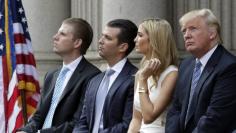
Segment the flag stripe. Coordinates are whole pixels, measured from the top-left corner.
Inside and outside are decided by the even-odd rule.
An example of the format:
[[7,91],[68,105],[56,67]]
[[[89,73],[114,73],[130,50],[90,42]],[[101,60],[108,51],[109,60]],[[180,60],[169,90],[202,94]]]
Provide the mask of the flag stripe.
[[26,55],[30,53],[34,53],[33,52],[30,48],[31,47],[28,40],[26,40],[27,43],[26,44],[22,43],[16,43],[15,46],[16,44],[15,48],[16,50],[16,54],[26,54]]
[[25,44],[26,42],[24,36],[20,33],[15,33],[14,35],[14,39],[16,44],[19,43]]
[[13,131],[16,124],[19,123],[23,123],[22,119],[20,119],[18,118],[17,120],[17,115],[18,117],[20,110],[21,112],[21,108],[19,108],[17,99],[16,102],[12,105],[10,106],[13,106],[13,110],[14,110],[11,114],[7,114],[9,115],[8,118],[8,124],[9,122],[8,127],[8,132]]
[[[14,105],[17,100],[19,97],[18,98],[19,92],[19,91],[15,86],[14,89],[12,92],[12,94],[10,98],[9,96],[8,103],[10,105]],[[9,117],[12,113],[14,108],[13,106],[9,106],[8,111],[8,115]]]
[[16,124],[12,130],[13,131],[14,131],[19,128],[24,124],[23,121],[23,114],[21,109],[19,113],[18,111],[18,114],[15,120],[17,120],[17,123],[16,121],[12,121],[15,123],[16,123]]
[[36,65],[34,65],[35,63],[34,56],[31,54],[26,55],[24,54],[17,54],[16,56],[16,60],[19,64],[23,64],[30,65],[33,67]]
[[21,23],[17,23],[17,22],[13,24],[13,32],[16,34],[20,34],[18,33],[23,34],[24,34],[24,31],[22,26]]
[[38,80],[38,74],[36,70],[36,68],[31,65],[23,64],[18,64],[16,69],[18,70],[17,73],[17,75],[18,73],[20,77],[21,74],[24,74],[28,76],[32,76],[35,80],[35,82],[38,82],[39,78]]
[[[3,76],[0,76],[0,104],[1,102],[0,106],[0,110],[1,108],[0,113],[0,123],[1,121],[0,128],[0,133],[4,133],[5,131],[5,117],[4,110],[5,112],[4,107],[4,98],[3,91],[4,93],[4,88],[3,83],[4,85],[3,80]],[[4,74],[3,73],[2,68],[2,65],[0,65],[0,73]],[[0,64],[2,64],[2,58],[0,58]]]

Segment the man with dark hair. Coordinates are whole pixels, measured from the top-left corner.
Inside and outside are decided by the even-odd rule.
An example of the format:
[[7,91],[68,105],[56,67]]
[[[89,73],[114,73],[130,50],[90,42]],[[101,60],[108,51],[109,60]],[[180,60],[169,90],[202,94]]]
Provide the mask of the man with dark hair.
[[91,78],[100,72],[97,68],[87,61],[83,56],[86,52],[91,43],[93,35],[92,29],[90,25],[84,20],[79,18],[70,18],[65,20],[64,20],[61,26],[58,31],[53,38],[53,51],[61,57],[63,61],[63,66],[60,68],[46,74],[44,82],[44,86],[41,92],[41,98],[35,113],[28,123],[23,128],[19,129],[17,133],[33,133],[37,132],[44,133],[67,133],[72,132],[74,125],[73,115],[77,111],[78,117],[81,113],[84,95],[87,84]]
[[116,19],[108,23],[103,31],[102,36],[99,41],[99,47],[98,51],[100,56],[108,62],[108,66],[106,71],[94,77],[88,85],[87,90],[85,97],[84,105],[81,117],[78,116],[76,117],[78,121],[75,126],[73,133],[126,133],[130,122],[132,117],[133,98],[134,88],[134,75],[138,69],[131,64],[127,58],[127,55],[131,52],[135,45],[134,40],[137,34],[137,29],[136,25],[132,22],[128,20],[120,19]]
[[133,23],[129,23],[127,22],[124,24],[121,22],[125,20],[120,19],[117,19],[113,21],[110,21],[107,25],[108,27],[119,28],[120,30],[120,34],[118,35],[118,39],[119,43],[127,42],[129,45],[129,46],[125,54],[127,55],[132,51],[135,46],[135,41],[134,43],[133,36],[136,35],[138,34],[136,32],[134,35],[133,31],[138,29],[135,27],[134,27]]

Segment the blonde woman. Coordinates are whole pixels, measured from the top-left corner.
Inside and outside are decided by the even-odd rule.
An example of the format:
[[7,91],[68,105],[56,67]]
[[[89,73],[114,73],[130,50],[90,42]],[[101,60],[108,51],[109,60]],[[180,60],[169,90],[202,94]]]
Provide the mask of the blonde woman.
[[171,100],[175,85],[178,71],[177,66],[177,60],[178,60],[176,47],[172,32],[171,26],[166,20],[160,19],[151,19],[143,21],[139,26],[137,37],[135,38],[136,46],[136,51],[144,55],[140,64],[140,68],[136,75],[136,88],[135,92],[134,101],[133,117],[129,127],[128,133],[135,133],[139,132],[144,133],[164,133],[165,125],[166,114],[166,110]]

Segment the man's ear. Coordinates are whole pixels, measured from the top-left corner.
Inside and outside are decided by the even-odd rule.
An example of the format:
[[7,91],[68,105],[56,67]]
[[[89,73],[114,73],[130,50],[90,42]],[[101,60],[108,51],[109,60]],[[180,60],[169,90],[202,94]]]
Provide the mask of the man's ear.
[[217,33],[216,29],[212,27],[211,29],[210,27],[210,39],[213,40],[217,37]]
[[123,43],[119,45],[120,51],[122,52],[126,52],[128,49],[128,43]]
[[82,39],[76,39],[74,43],[74,47],[77,48],[81,47],[82,43]]

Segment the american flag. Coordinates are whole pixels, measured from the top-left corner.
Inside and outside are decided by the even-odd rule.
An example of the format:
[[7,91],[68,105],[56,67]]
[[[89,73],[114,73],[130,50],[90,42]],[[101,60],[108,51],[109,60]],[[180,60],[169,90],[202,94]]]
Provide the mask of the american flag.
[[[28,31],[28,27],[27,22],[21,0],[0,0],[0,133],[11,133],[16,131],[14,130],[20,127],[24,124],[23,113],[25,108],[27,119],[34,113],[39,99],[39,89],[38,74],[36,70],[36,65],[33,53],[30,36]],[[21,101],[25,101],[25,103]]]

